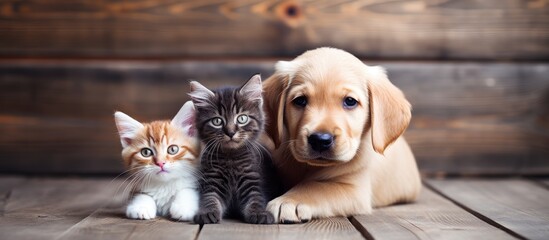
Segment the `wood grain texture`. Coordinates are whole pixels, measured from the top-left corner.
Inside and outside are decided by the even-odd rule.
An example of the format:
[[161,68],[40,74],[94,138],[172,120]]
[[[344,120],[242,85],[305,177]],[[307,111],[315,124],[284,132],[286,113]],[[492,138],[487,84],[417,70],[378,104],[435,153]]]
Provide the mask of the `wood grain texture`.
[[435,188],[435,189],[456,202],[475,212],[528,239],[548,239],[549,233],[549,191],[546,189],[526,180],[427,180],[428,184]]
[[545,1],[499,0],[471,1],[466,0],[418,1],[411,0],[397,1],[339,1],[325,0],[281,1],[247,0],[232,1],[226,0],[170,0],[104,1],[98,2],[93,0],[57,1],[35,0],[28,1],[4,0],[0,5],[0,56],[42,56],[135,57],[163,57],[292,56],[317,46],[332,46],[346,49],[360,56],[372,58],[427,59],[514,59],[545,60],[549,59],[549,5]]
[[75,63],[68,61],[51,63],[22,63],[0,68],[0,133],[0,159],[17,159],[17,161],[0,161],[0,171],[35,173],[40,172],[67,173],[114,173],[122,171],[122,167],[120,155],[121,149],[113,117],[115,110],[120,110],[141,121],[151,121],[157,119],[171,119],[188,98],[189,79],[197,79],[212,88],[227,84],[239,85],[248,80],[251,75],[258,72],[268,75],[272,70],[272,62],[259,63],[247,62],[238,62],[214,63],[198,61],[178,62],[92,62]]
[[549,179],[544,180],[540,181],[541,183],[549,188]]
[[6,176],[0,175],[0,217],[4,215],[4,209],[7,202],[11,195],[12,190],[16,188],[27,181],[25,177],[15,176]]
[[386,64],[389,76],[393,83],[403,90],[413,107],[412,122],[405,135],[419,161],[420,168],[425,172],[444,172],[452,174],[517,174],[532,173],[541,174],[549,172],[549,164],[546,160],[549,155],[549,74],[549,66],[542,64],[478,64],[472,63],[454,64],[395,64]]
[[199,225],[195,225],[187,223],[170,221],[165,218],[157,218],[153,220],[135,220],[127,219],[124,214],[125,206],[118,206],[114,205],[110,207],[101,208],[63,233],[58,239],[91,239],[89,240],[102,239],[108,240],[115,239],[148,239],[163,240],[175,239],[186,240],[184,239],[194,240],[198,233],[199,229]]
[[[0,61],[0,133],[0,158],[18,161],[0,161],[1,172],[50,173],[115,173],[122,170],[119,157],[121,149],[112,116],[115,110],[120,110],[141,121],[171,118],[188,98],[188,79],[197,79],[209,87],[241,84],[255,73],[261,73],[265,78],[273,72],[274,61],[267,60],[211,61],[116,61],[21,60],[17,61]],[[549,174],[549,87],[549,63],[490,63],[368,62],[368,64],[385,66],[393,83],[402,89],[413,106],[413,116],[411,124],[405,135],[415,153],[421,170],[426,173],[473,174]]]
[[364,235],[376,239],[488,239],[515,239],[503,231],[484,222],[473,215],[455,205],[427,188],[423,188],[420,196],[417,202],[411,204],[397,205],[379,209],[375,209],[371,215],[360,215],[354,216],[351,220]]
[[325,218],[327,219],[316,220],[303,224],[284,225],[280,224],[274,225],[257,225],[240,223],[233,220],[225,220],[220,224],[216,224],[204,225],[198,237],[199,240],[239,240],[272,239],[360,239],[364,239],[361,235],[346,218]]
[[4,210],[4,214],[0,219],[0,239],[53,239],[57,237],[62,233],[97,209],[115,198],[115,184],[110,184],[110,180],[92,179],[48,179],[34,178],[29,180],[22,185],[12,190]]

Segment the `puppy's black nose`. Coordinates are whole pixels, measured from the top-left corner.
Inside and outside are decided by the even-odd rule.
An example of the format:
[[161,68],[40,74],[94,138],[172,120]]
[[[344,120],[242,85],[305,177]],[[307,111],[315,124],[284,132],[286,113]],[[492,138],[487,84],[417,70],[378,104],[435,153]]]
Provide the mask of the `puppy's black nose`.
[[308,138],[308,142],[311,146],[312,149],[318,152],[320,152],[328,150],[333,144],[333,139],[334,141],[333,135],[332,135],[328,133],[312,133]]

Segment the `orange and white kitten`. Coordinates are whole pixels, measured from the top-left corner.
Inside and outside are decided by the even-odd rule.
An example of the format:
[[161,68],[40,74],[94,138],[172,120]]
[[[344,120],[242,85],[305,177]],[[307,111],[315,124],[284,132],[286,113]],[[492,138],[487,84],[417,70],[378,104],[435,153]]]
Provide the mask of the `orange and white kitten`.
[[169,216],[173,219],[184,221],[191,220],[198,209],[199,196],[198,195],[197,174],[200,158],[200,144],[196,134],[196,130],[194,126],[195,110],[192,101],[187,101],[171,121],[157,121],[143,124],[121,112],[115,112],[115,120],[123,148],[122,157],[133,178],[133,195],[126,209],[126,217],[134,219],[154,219],[157,214],[161,216]]

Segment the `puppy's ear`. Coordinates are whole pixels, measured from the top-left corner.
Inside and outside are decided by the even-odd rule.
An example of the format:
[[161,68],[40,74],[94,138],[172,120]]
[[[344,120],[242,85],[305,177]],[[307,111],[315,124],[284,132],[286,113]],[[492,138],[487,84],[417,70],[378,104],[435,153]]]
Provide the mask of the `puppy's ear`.
[[366,71],[369,76],[368,83],[370,106],[370,113],[372,133],[372,141],[374,150],[382,155],[384,150],[401,135],[408,126],[411,118],[411,105],[405,98],[403,93],[395,86],[390,82],[383,67],[367,67]]
[[275,67],[275,73],[263,82],[263,93],[265,114],[267,118],[266,127],[266,131],[269,137],[271,138],[275,145],[275,149],[279,147],[281,143],[284,130],[284,116],[285,100],[290,81],[295,73],[294,63],[286,61],[278,61]]

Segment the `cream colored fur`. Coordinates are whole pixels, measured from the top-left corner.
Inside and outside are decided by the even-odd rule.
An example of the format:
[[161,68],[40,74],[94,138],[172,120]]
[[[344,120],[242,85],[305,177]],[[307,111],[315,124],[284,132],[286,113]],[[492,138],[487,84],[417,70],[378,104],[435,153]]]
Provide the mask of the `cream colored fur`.
[[[388,79],[383,68],[366,66],[354,56],[342,50],[330,48],[319,48],[305,53],[290,62],[282,61],[277,63],[275,72],[264,84],[265,111],[267,116],[266,135],[262,137],[263,142],[272,152],[274,161],[285,184],[289,190],[281,196],[269,202],[268,207],[279,223],[303,222],[316,218],[370,213],[373,207],[381,207],[400,202],[407,202],[415,200],[421,188],[421,182],[414,157],[402,134],[408,125],[411,117],[411,108],[401,92]],[[330,155],[318,158],[308,147],[306,138],[311,132],[329,132],[335,136],[335,144]],[[351,96],[359,101],[358,107],[351,109],[343,109],[343,98]],[[304,109],[296,108],[291,101],[300,96],[307,96],[309,105]]]

